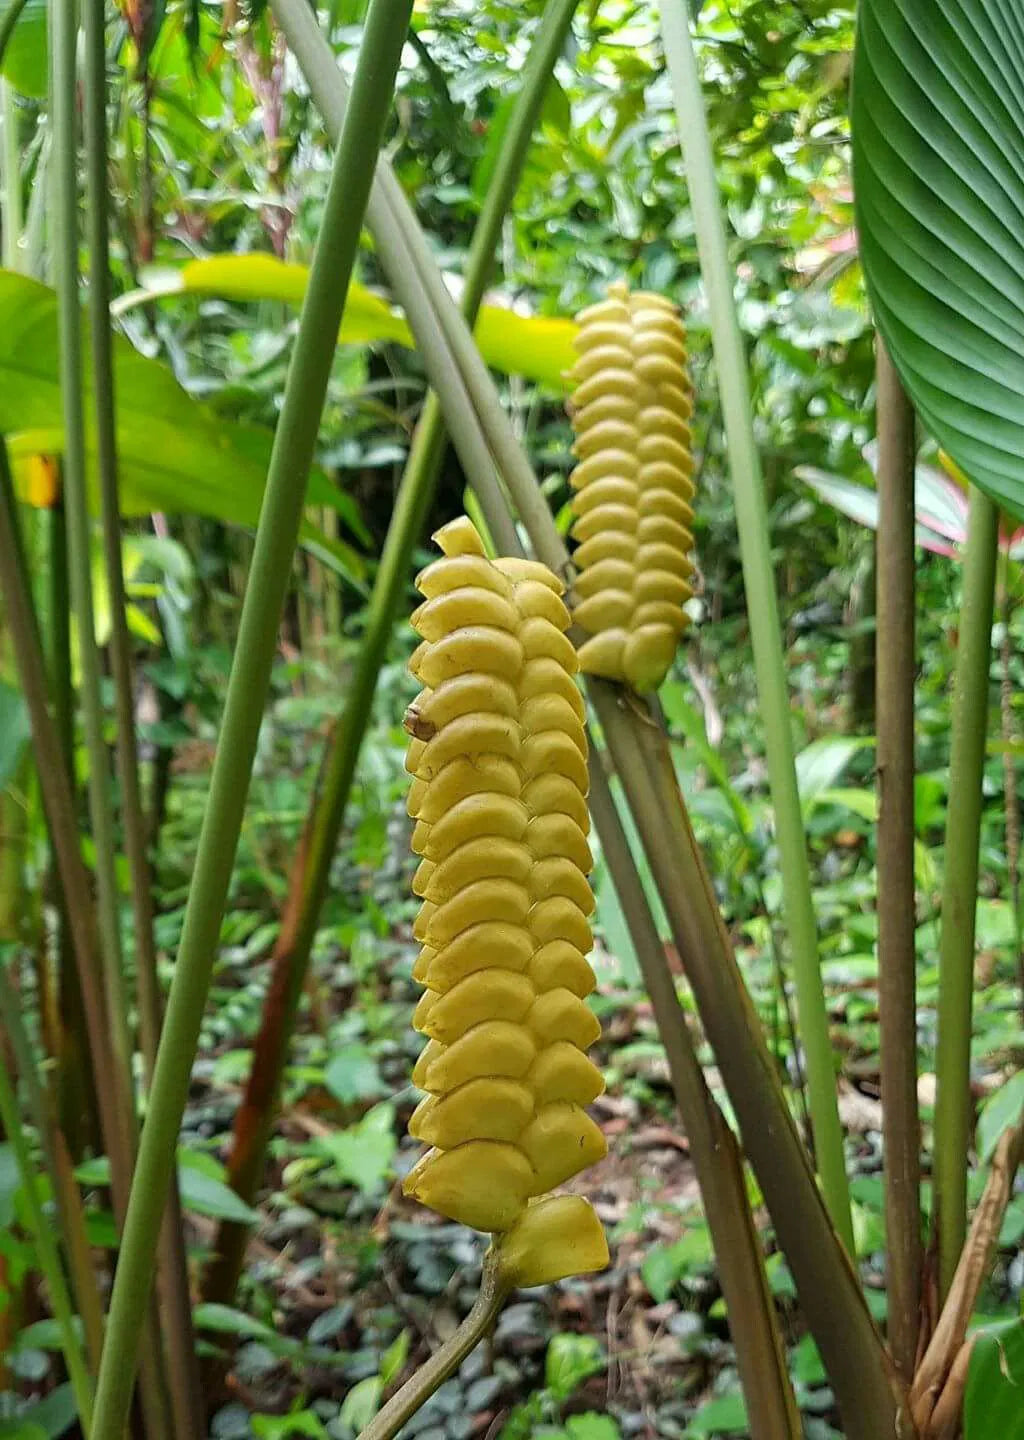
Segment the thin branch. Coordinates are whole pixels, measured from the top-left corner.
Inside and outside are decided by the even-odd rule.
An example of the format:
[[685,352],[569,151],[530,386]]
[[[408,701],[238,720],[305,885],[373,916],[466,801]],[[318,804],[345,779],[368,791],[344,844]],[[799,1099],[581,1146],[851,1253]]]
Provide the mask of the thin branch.
[[747,366],[733,294],[734,282],[686,0],[661,0],[661,25],[685,161],[703,282],[711,316],[712,339],[726,435],[755,669],[772,798],[801,1037],[804,1045],[815,1152],[822,1186],[835,1226],[852,1256],[854,1249],[848,1185],[836,1090],[835,1069],[822,982],[803,814],[797,785],[788,684],[783,654],[762,471],[753,426]]

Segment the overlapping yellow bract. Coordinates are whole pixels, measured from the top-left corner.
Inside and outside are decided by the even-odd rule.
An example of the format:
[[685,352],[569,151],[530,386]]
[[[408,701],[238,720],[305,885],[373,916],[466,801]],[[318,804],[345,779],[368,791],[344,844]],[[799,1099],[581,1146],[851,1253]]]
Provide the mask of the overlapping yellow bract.
[[410,1121],[410,1133],[432,1146],[406,1178],[405,1191],[451,1219],[501,1236],[516,1283],[533,1284],[607,1263],[604,1234],[590,1207],[574,1197],[541,1198],[606,1152],[603,1136],[584,1108],[604,1089],[600,1073],[584,1052],[601,1031],[584,999],[596,983],[586,956],[591,946],[586,747],[583,702],[572,676],[579,666],[565,631],[570,623],[557,580],[544,566],[523,560],[488,560],[472,523],[462,518],[436,533],[443,556],[417,577],[424,602],[412,617],[422,640],[410,667],[425,686],[407,714],[414,850],[422,857],[413,888],[424,899],[414,931],[423,944],[413,975],[426,986],[413,1023],[428,1039],[412,1078],[427,1094]]
[[578,652],[583,671],[624,682],[641,691],[658,688],[667,673],[688,618],[683,606],[691,596],[693,468],[688,420],[692,412],[692,391],[686,369],[686,334],[677,308],[663,297],[614,284],[606,300],[580,313],[576,347],[579,356],[572,371],[576,466],[571,476],[575,521],[571,533],[579,544],[572,558],[579,571],[574,621],[590,635]]

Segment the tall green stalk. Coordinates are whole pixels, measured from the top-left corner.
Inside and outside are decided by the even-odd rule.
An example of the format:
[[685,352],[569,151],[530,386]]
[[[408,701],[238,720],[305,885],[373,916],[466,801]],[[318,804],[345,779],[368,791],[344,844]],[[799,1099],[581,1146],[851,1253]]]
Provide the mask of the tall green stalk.
[[115,1200],[126,1197],[131,1168],[131,1152],[125,1148],[125,1129],[119,1118],[119,1099],[112,1069],[103,1063],[107,1030],[91,887],[81,854],[64,740],[51,712],[44,657],[18,521],[18,511],[5,445],[0,437],[0,572],[5,610],[31,726],[33,749],[66,912],[75,918],[68,930],[78,969],[90,1047],[96,1057],[95,1076],[103,1140],[110,1159]]
[[27,1133],[22,1124],[14,1086],[4,1060],[0,1056],[0,1116],[7,1142],[11,1146],[20,1177],[39,1265],[46,1282],[49,1300],[61,1337],[61,1344],[83,1432],[88,1439],[91,1428],[92,1406],[92,1383],[75,1326],[73,1308],[51,1223],[44,1213],[37,1186],[37,1172],[29,1149]]
[[[91,1369],[98,1365],[102,1341],[103,1314],[81,1198],[66,1145],[55,1123],[55,1107],[44,1093],[34,1054],[24,1024],[21,999],[8,979],[5,967],[0,962],[0,1022],[6,1032],[24,1091],[29,1116],[36,1129],[60,1218],[60,1233],[66,1250],[74,1297],[81,1320]],[[89,1401],[92,1397],[91,1373],[89,1379]]]
[[763,479],[753,427],[746,359],[733,294],[734,283],[686,0],[661,0],[661,25],[685,160],[702,276],[710,313],[713,346],[731,474],[752,645],[780,859],[785,914],[791,949],[801,1038],[803,1042],[817,1167],[829,1210],[851,1256],[854,1252],[849,1193],[837,1100],[835,1070],[819,962],[817,934],[803,820],[795,768],[790,702],[782,647]]
[[350,107],[342,130],[277,427],[204,818],[197,846],[194,874],[151,1089],[149,1105],[110,1306],[107,1335],[97,1388],[94,1440],[121,1440],[131,1395],[140,1328],[152,1282],[154,1248],[173,1167],[177,1141],[231,877],[308,480],[339,327],[378,151],[388,113],[413,0],[371,0],[354,80]]
[[50,0],[50,30],[52,54],[51,120],[54,146],[53,183],[54,263],[57,296],[64,439],[63,471],[72,602],[74,606],[81,678],[80,696],[89,762],[89,809],[94,846],[99,918],[108,1014],[108,1044],[124,1083],[130,1086],[131,1052],[123,978],[123,960],[115,863],[116,853],[100,677],[100,659],[96,642],[91,569],[91,525],[88,508],[81,359],[81,319],[79,299],[78,168],[76,113],[76,50],[78,33],[74,0]]
[[[148,844],[139,777],[135,724],[133,671],[122,560],[110,303],[105,4],[98,0],[85,4],[84,97],[89,246],[89,319],[97,459],[104,557],[111,613],[110,655],[114,682],[118,766],[125,845],[131,881],[134,928],[134,952],[140,1033],[147,1078],[151,1077],[157,1049],[161,1015]],[[168,1390],[176,1434],[199,1434],[203,1420],[191,1316],[189,1284],[176,1175],[172,1175],[160,1244],[160,1288],[168,1355]]]
[[970,1046],[972,1030],[975,931],[983,775],[990,692],[989,679],[999,512],[992,501],[972,485],[969,492],[967,541],[963,569],[963,595],[952,705],[950,768],[945,850],[945,870],[942,894],[934,1156],[935,1220],[938,1235],[940,1300],[948,1293],[966,1235],[970,1094]]
[[[302,845],[293,868],[292,887],[298,890],[297,908],[289,911],[274,956],[274,981],[255,1046],[246,1094],[236,1118],[228,1179],[238,1194],[251,1204],[263,1174],[285,1060],[313,944],[377,682],[409,572],[413,549],[429,514],[446,443],[443,412],[435,394],[430,393],[416,431],[382,553],[364,631],[344,709],[328,747]],[[504,218],[511,204],[553,67],[562,49],[578,0],[550,0],[529,55],[518,96],[473,237],[466,266],[462,311],[472,326],[484,294]],[[221,1224],[204,1290],[207,1299],[229,1304],[241,1270],[248,1227],[228,1221]]]
[[915,415],[880,337],[877,341],[877,410],[879,520],[877,542],[877,780],[879,811],[877,830],[878,940],[881,1090],[883,1124],[889,1345],[907,1383],[912,1380],[917,1359],[922,1261],[920,1191],[920,1130],[917,1093],[917,1066],[914,820],[915,568]]

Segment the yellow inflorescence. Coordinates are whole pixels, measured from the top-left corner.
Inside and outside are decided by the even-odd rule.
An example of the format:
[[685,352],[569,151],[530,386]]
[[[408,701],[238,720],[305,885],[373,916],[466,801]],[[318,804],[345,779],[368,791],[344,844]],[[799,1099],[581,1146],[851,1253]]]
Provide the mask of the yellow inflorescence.
[[667,673],[688,618],[683,605],[691,597],[693,468],[689,419],[692,412],[692,391],[686,369],[686,335],[677,308],[661,296],[611,285],[608,299],[580,313],[576,363],[572,371],[576,466],[571,478],[575,519],[571,534],[580,543],[572,558],[579,571],[574,620],[589,636],[578,652],[584,672],[626,682],[641,691],[658,688]]
[[414,1026],[429,1038],[412,1076],[426,1095],[410,1121],[410,1133],[432,1146],[406,1178],[404,1190],[442,1214],[480,1230],[502,1232],[517,1283],[532,1283],[606,1263],[605,1239],[590,1208],[574,1197],[540,1198],[606,1153],[604,1138],[584,1108],[604,1089],[600,1073],[584,1053],[601,1031],[584,999],[596,983],[587,958],[591,943],[586,748],[582,700],[573,678],[578,662],[565,633],[569,622],[559,583],[545,566],[522,560],[488,560],[472,523],[462,518],[436,533],[443,555],[416,580],[425,600],[412,617],[421,641],[410,667],[424,687],[407,714],[414,850],[422,856],[413,887],[424,900],[414,930],[423,945],[413,975],[427,987],[415,1013]]

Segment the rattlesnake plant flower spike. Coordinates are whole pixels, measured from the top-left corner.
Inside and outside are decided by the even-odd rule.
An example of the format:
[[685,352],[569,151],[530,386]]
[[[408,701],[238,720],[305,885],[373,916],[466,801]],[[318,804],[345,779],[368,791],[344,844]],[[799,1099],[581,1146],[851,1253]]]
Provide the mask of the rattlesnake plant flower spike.
[[590,964],[592,893],[588,882],[587,739],[562,584],[545,566],[525,560],[489,560],[474,526],[462,517],[433,536],[443,555],[416,578],[423,600],[411,620],[422,640],[410,663],[423,688],[406,714],[413,850],[421,859],[412,884],[423,903],[413,931],[423,944],[413,974],[425,987],[413,1024],[428,1040],[413,1072],[413,1083],[427,1093],[410,1120],[410,1133],[430,1147],[404,1180],[404,1191],[447,1217],[495,1235],[496,1254],[509,1285],[532,1285],[603,1267],[609,1258],[602,1226],[586,1200],[549,1194],[606,1153],[604,1136],[584,1108],[604,1089],[600,1073],[585,1053],[601,1031],[585,1000],[596,984]]
[[623,283],[611,285],[607,299],[581,312],[575,347],[579,357],[570,373],[576,464],[572,477],[577,602],[573,619],[588,636],[578,651],[582,671],[627,683],[640,692],[657,688],[666,676],[688,618],[683,604],[691,597],[693,469],[689,420],[692,413],[692,391],[688,375],[685,330],[677,308],[662,297],[645,292],[630,293]]

